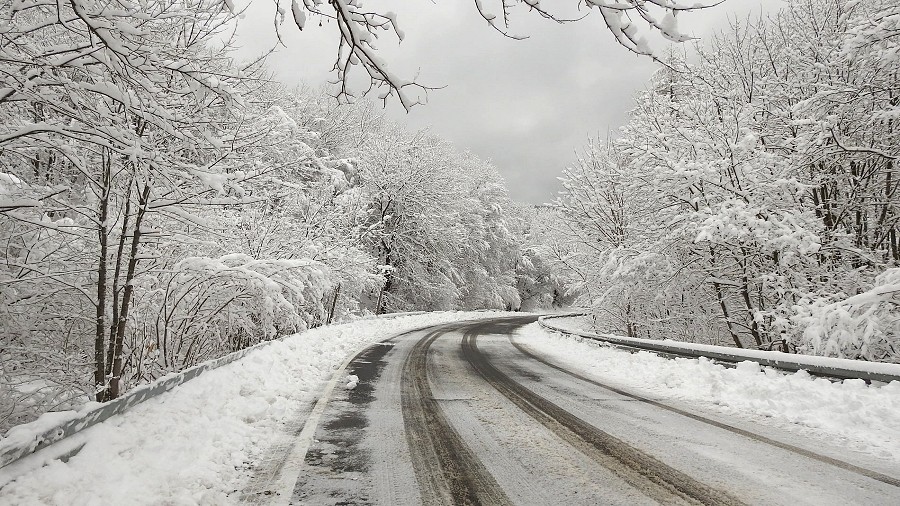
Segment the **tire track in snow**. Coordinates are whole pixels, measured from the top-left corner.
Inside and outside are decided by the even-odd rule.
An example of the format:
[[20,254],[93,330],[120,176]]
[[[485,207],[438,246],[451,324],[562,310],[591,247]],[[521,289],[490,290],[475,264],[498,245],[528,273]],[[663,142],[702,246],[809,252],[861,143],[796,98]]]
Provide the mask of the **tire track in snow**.
[[422,500],[426,504],[478,504],[507,505],[512,503],[499,485],[481,462],[465,444],[461,436],[450,424],[434,397],[427,378],[426,361],[428,349],[437,338],[444,334],[447,330],[437,330],[428,334],[415,345],[405,361],[402,372],[401,403],[407,439]]
[[594,427],[550,401],[519,384],[497,369],[477,349],[477,335],[492,328],[497,330],[490,333],[504,333],[505,329],[494,321],[483,324],[471,326],[462,341],[463,354],[477,372],[497,390],[524,411],[580,451],[584,453],[648,496],[662,503],[676,503],[722,505],[736,505],[744,503],[730,495],[704,484],[615,437]]
[[508,335],[509,340],[514,347],[526,356],[558,371],[604,389],[614,392],[618,394],[689,418],[768,445],[772,446],[852,472],[900,488],[900,479],[896,478],[843,461],[823,455],[758,434],[720,422],[638,395],[611,386],[566,369],[551,362],[531,352],[520,344],[513,341],[512,336]]
[[365,344],[357,351],[349,355],[342,364],[335,369],[330,380],[324,386],[321,395],[310,404],[302,406],[299,412],[285,424],[284,432],[273,444],[269,446],[258,463],[257,467],[248,479],[244,489],[240,493],[240,501],[245,504],[269,504],[278,506],[289,504],[294,497],[295,488],[314,438],[320,420],[331,399],[333,391],[337,384],[346,377],[348,370],[361,361],[368,362],[374,352],[379,358],[386,352],[394,340],[431,327],[427,326],[405,331],[374,343]]

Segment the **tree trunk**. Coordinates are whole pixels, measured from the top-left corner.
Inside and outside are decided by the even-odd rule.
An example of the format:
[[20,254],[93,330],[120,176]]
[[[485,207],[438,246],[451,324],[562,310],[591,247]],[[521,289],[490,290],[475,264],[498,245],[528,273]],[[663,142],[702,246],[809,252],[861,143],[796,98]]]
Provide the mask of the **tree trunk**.
[[150,190],[150,186],[147,182],[139,199],[140,208],[138,210],[135,222],[126,274],[125,283],[115,336],[113,365],[109,388],[109,399],[116,399],[120,393],[119,386],[122,374],[124,333],[125,334],[127,318],[133,291],[133,280],[138,260],[137,256],[141,237],[141,224],[147,209]]
[[727,307],[722,293],[720,284],[717,282],[713,282],[717,298],[730,334],[737,348],[744,348],[738,336],[733,327]]
[[741,268],[742,276],[741,294],[748,314],[751,334],[758,346],[763,346],[762,338],[759,326],[754,317],[754,310],[749,292],[749,281],[747,273],[747,266],[746,259],[748,255],[747,249],[743,247],[741,249],[744,256],[736,259]]
[[95,397],[98,402],[104,400],[107,394],[106,389],[106,368],[104,358],[106,298],[107,278],[108,232],[108,226],[107,222],[110,192],[110,169],[108,157],[104,157],[103,166],[103,191],[100,201],[98,235],[100,249],[98,261],[95,343],[95,362],[94,383],[97,390]]
[[376,302],[375,313],[377,315],[382,314],[382,302],[385,290],[385,287],[383,286],[379,293],[379,295]]
[[326,325],[331,324],[334,314],[341,289],[341,285],[339,282],[336,287],[332,302],[329,311],[326,321]]
[[[743,346],[738,335],[734,329],[733,324],[730,319],[730,315],[723,295],[720,283],[713,281],[716,296],[723,314],[725,322],[728,328],[730,334],[735,344],[739,348],[743,348]],[[713,268],[715,265],[715,252],[711,245],[709,248],[710,260]]]
[[110,326],[110,337],[107,349],[106,372],[108,376],[112,374],[112,368],[114,353],[114,339],[112,338],[115,334],[118,323],[119,309],[119,295],[118,282],[121,272],[121,268],[130,215],[131,201],[131,180],[128,185],[128,191],[126,198],[122,226],[115,259],[115,267],[112,282],[112,322]]

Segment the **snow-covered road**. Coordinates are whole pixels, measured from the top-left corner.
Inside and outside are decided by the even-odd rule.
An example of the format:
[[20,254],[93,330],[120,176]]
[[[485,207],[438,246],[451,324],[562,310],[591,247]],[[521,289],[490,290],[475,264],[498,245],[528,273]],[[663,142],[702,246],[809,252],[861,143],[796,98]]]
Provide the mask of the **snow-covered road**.
[[[790,433],[774,434],[747,418],[675,406],[613,387],[536,355],[534,329],[514,331],[534,318],[446,325],[437,329],[404,335],[374,349],[350,365],[362,382],[357,389],[340,392],[326,413],[290,502],[310,504],[440,504],[459,503],[506,504],[897,504],[900,500],[900,466],[896,462]],[[545,346],[553,341],[543,336]]]
[[[0,470],[0,505],[140,505],[239,504],[260,485],[274,460],[283,463],[324,388],[340,365],[363,347],[401,332],[445,322],[490,317],[492,312],[439,312],[409,316],[363,320],[318,328],[277,341],[237,361],[208,372],[180,386]],[[14,428],[0,440],[0,446],[8,441],[27,440],[49,428],[48,424],[80,413],[50,413],[30,424]],[[81,447],[77,455],[65,459],[67,451]]]
[[[900,504],[900,458],[896,433],[900,384],[863,386],[851,381],[836,383],[742,365],[730,370],[704,360],[667,360],[648,353],[633,354],[546,335],[528,314],[441,313],[323,327],[276,343],[74,436],[82,451],[66,461],[35,455],[29,465],[50,464],[22,473],[6,485],[0,468],[0,504],[466,504]],[[327,403],[316,403],[330,377],[339,380]],[[333,374],[342,362],[364,347],[339,377]],[[314,405],[325,408],[319,419]]]

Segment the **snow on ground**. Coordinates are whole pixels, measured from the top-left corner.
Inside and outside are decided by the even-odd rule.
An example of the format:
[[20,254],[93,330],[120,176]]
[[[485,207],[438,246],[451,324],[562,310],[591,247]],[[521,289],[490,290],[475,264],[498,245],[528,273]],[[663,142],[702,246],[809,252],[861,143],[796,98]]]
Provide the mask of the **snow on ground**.
[[633,353],[587,341],[580,341],[547,333],[535,323],[519,330],[514,339],[554,362],[610,385],[658,400],[678,400],[716,412],[752,419],[779,428],[846,447],[895,462],[900,462],[900,381],[868,385],[861,380],[847,380],[836,382],[814,377],[805,372],[786,373],[748,361],[729,368],[706,359],[666,359],[650,352]]
[[558,316],[554,316],[552,320],[552,324],[561,328],[575,331],[594,332],[593,323],[590,318],[580,315],[567,315],[563,314]]
[[[22,476],[0,488],[0,504],[120,505],[143,504],[230,504],[238,502],[238,494],[227,494],[240,490],[248,477],[250,466],[283,431],[285,424],[300,416],[305,417],[324,385],[345,359],[366,345],[413,328],[456,320],[494,316],[499,313],[471,312],[442,312],[386,319],[371,319],[314,329],[271,344],[235,362],[208,372],[178,387],[74,436],[86,442],[79,453],[66,462],[58,460]],[[8,480],[3,480],[4,469],[0,469],[0,485]]]

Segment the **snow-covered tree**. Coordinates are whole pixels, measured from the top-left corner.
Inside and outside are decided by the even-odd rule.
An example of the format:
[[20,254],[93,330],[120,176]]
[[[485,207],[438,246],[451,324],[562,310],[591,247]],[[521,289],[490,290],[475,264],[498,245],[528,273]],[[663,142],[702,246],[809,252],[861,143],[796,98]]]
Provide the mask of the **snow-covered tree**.
[[[367,310],[520,307],[518,267],[522,266],[521,219],[494,167],[427,133],[409,133],[387,123],[366,102],[342,107],[317,91],[289,89],[271,82],[263,59],[245,64],[233,60],[231,30],[236,19],[231,3],[215,0],[73,1],[61,3],[30,0],[0,3],[0,242],[5,243],[0,262],[0,428],[22,422],[47,409],[75,406],[88,398],[104,401],[158,377],[263,341]],[[361,13],[357,2],[328,4]],[[322,2],[309,2],[303,8],[324,8]],[[350,23],[371,23],[353,14]]]
[[519,309],[522,303],[517,287],[516,268],[522,254],[522,220],[515,204],[509,199],[504,182],[494,166],[470,154],[463,154],[458,160],[462,177],[462,189],[465,197],[457,203],[460,221],[465,229],[465,235],[455,263],[462,279],[461,308],[478,308]]
[[[118,396],[123,365],[123,345],[143,244],[159,233],[148,216],[155,213],[185,216],[185,206],[206,204],[211,191],[222,190],[244,174],[229,175],[219,164],[223,133],[233,118],[229,110],[239,99],[238,83],[244,78],[228,59],[228,49],[216,38],[231,19],[216,2],[163,0],[145,3],[76,1],[65,3],[27,2],[6,8],[2,45],[3,85],[0,102],[3,125],[0,135],[3,169],[23,181],[52,188],[51,193],[39,197],[26,212],[20,205],[3,213],[21,229],[62,229],[76,238],[83,255],[73,276],[57,276],[55,268],[41,270],[24,259],[16,264],[20,276],[54,280],[81,305],[95,306],[94,378],[98,399]],[[30,299],[23,297],[13,303],[12,313]]]
[[576,250],[561,232],[560,225],[565,219],[555,210],[546,206],[537,206],[533,208],[525,208],[521,209],[522,239],[521,252],[516,266],[517,288],[521,304],[518,309],[525,311],[535,311],[545,308],[556,308],[570,306],[579,294],[579,289],[588,287],[583,276],[584,272],[583,258],[578,255]]
[[673,51],[646,91],[638,96],[629,122],[603,153],[594,146],[565,172],[564,187],[556,207],[568,217],[570,241],[585,259],[579,265],[587,267],[585,293],[602,325],[633,334],[717,341],[725,337],[738,346],[769,346],[769,342],[794,343],[813,353],[828,347],[812,344],[797,314],[820,314],[816,329],[830,321],[821,309],[876,284],[875,275],[895,265],[896,139],[897,74],[891,62],[896,55],[896,8],[889,2],[845,2],[838,0],[817,0],[793,5],[769,17],[737,23],[698,50],[697,62],[689,65]]

